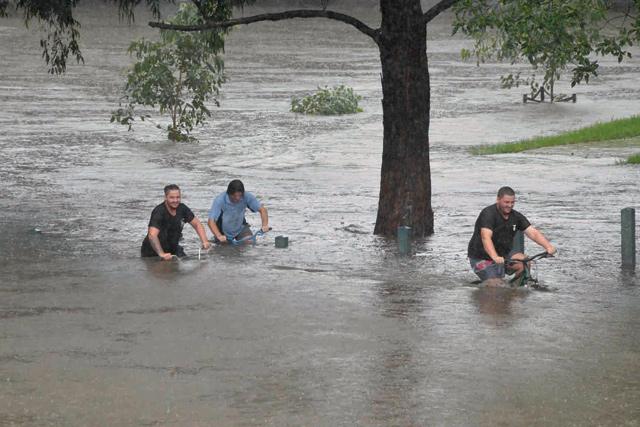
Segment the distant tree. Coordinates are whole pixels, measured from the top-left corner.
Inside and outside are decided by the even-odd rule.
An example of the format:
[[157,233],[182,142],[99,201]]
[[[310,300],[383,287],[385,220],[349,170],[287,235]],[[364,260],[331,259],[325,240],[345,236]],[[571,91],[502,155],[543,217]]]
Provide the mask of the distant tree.
[[503,87],[510,87],[525,83],[531,86],[532,93],[536,92],[540,83],[550,93],[553,101],[554,83],[561,78],[561,73],[570,67],[586,81],[596,73],[597,63],[590,58],[595,46],[602,38],[598,27],[604,20],[607,9],[604,1],[596,0],[541,0],[534,2],[526,0],[461,0],[456,6],[456,19],[454,23],[454,32],[461,31],[476,41],[473,50],[462,50],[462,57],[467,58],[474,56],[479,64],[491,58],[509,61],[513,64],[519,62],[526,61],[530,63],[534,70],[542,72],[542,82],[538,83],[535,78],[535,72],[531,78],[522,79],[519,73],[502,76]]
[[[202,125],[212,114],[205,104],[210,100],[219,106],[216,96],[224,80],[223,68],[224,64],[222,57],[218,55],[224,48],[224,31],[211,31],[196,33],[184,33],[167,30],[160,30],[160,41],[155,42],[144,40],[133,41],[129,48],[129,53],[135,56],[137,60],[128,73],[123,99],[124,106],[112,112],[111,121],[126,125],[131,129],[136,116],[136,107],[143,106],[159,109],[160,114],[168,114],[172,122],[166,127],[169,139],[176,141],[183,141],[194,139],[189,135],[195,126]],[[202,18],[195,6],[191,4],[181,4],[177,14],[169,21],[178,25],[194,25],[203,23]],[[217,10],[220,19],[229,18],[230,9]],[[151,117],[147,114],[137,114],[142,122]]]
[[78,63],[84,62],[78,43],[80,23],[74,18],[72,12],[78,0],[20,0],[16,1],[6,0],[0,0],[0,17],[6,17],[12,9],[22,13],[26,27],[34,21],[42,25],[46,30],[46,36],[40,40],[42,55],[49,67],[49,72],[53,74],[61,74],[66,70],[66,66],[69,55],[73,56]]
[[[570,69],[572,87],[597,75],[599,64],[594,54],[615,55],[619,61],[631,54],[624,49],[632,44],[638,33],[638,23],[626,26],[615,22],[619,17],[611,17],[611,3],[606,0],[539,0],[534,2],[526,0],[459,0],[455,6],[454,33],[459,31],[471,37],[475,42],[473,49],[461,51],[463,58],[475,57],[479,65],[491,58],[508,61],[514,64],[518,62],[529,62],[534,70],[534,74],[523,79],[519,73],[501,76],[503,87],[512,87],[523,83],[530,85],[532,93],[537,92],[540,84],[554,97],[554,86],[565,70]],[[536,80],[535,72],[543,74],[541,81]],[[625,16],[632,14],[630,7]]]
[[621,6],[616,1],[610,0],[609,5],[610,12],[606,20],[607,27],[612,27],[616,32],[607,37],[597,45],[596,52],[603,55],[611,54],[617,56],[619,63],[626,57],[631,57],[631,54],[624,49],[640,43],[640,0],[625,0]]

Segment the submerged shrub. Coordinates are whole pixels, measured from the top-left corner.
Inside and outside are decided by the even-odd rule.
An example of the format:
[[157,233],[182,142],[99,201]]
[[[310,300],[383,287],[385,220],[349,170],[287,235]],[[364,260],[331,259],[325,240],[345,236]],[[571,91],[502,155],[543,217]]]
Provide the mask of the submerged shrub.
[[357,104],[363,98],[355,94],[352,88],[343,85],[331,88],[326,87],[322,88],[318,87],[317,93],[300,98],[293,97],[291,103],[291,111],[296,113],[309,114],[328,115],[351,114],[364,111]]

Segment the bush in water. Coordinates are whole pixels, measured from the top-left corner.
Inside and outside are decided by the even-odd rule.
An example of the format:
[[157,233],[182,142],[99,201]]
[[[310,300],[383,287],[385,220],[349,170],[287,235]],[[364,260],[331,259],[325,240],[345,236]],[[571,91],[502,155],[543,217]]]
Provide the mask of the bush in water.
[[318,88],[317,93],[300,98],[292,97],[291,106],[291,111],[296,113],[311,114],[328,115],[351,114],[364,111],[358,106],[358,102],[363,98],[354,93],[352,88],[342,85],[331,88]]

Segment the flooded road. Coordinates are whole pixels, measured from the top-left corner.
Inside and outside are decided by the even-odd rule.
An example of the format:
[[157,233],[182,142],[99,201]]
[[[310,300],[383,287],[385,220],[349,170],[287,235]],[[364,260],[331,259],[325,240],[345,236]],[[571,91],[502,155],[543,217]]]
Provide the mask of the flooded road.
[[[378,51],[369,40],[342,24],[322,21],[296,21],[239,28],[229,35],[225,57],[229,79],[212,121],[197,133],[199,144],[171,144],[151,126],[139,125],[133,133],[109,123],[130,58],[124,54],[130,39],[153,36],[142,13],[132,28],[118,22],[116,14],[106,7],[81,14],[86,65],[70,67],[66,76],[50,77],[39,59],[37,34],[27,32],[19,20],[0,19],[0,163],[0,176],[6,194],[0,230],[0,425],[59,426],[114,425],[487,425],[639,425],[640,417],[640,284],[637,277],[620,274],[620,208],[640,205],[640,168],[616,165],[616,160],[640,149],[640,141],[629,141],[628,147],[566,147],[502,156],[472,157],[467,150],[470,145],[508,141],[639,113],[640,61],[604,61],[600,77],[577,91],[578,104],[522,105],[521,90],[498,90],[505,65],[461,63],[458,52],[468,42],[451,36],[447,15],[428,27],[432,89],[432,168],[436,235],[417,243],[415,257],[397,258],[395,243],[372,235],[377,205],[382,136]],[[162,186],[173,181],[183,188],[184,201],[204,220],[213,197],[233,178],[241,178],[268,206],[274,231],[252,249],[217,248],[203,260],[166,263],[139,260],[139,249],[152,208],[162,200]],[[558,246],[560,258],[540,261],[539,276],[554,292],[527,292],[473,288],[465,250],[476,217],[501,185],[511,185],[518,193],[517,207]],[[288,112],[290,99],[322,85],[350,84],[363,98],[364,114],[338,117],[302,117]],[[193,254],[198,243],[194,231],[185,228],[185,248]],[[274,249],[273,237],[279,233],[290,237],[289,249]],[[373,11],[351,11],[375,25]]]

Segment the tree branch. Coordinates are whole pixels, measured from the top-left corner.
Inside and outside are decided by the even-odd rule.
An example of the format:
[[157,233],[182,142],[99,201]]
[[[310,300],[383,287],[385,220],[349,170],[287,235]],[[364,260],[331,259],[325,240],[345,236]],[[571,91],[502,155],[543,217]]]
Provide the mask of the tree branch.
[[276,13],[270,13],[233,19],[221,22],[209,22],[199,25],[177,25],[160,22],[149,22],[150,27],[168,30],[185,31],[190,32],[208,30],[219,28],[221,29],[235,26],[248,24],[265,21],[276,21],[299,18],[325,18],[342,22],[351,25],[377,42],[378,40],[379,30],[371,28],[361,21],[351,16],[332,11],[324,10],[304,10],[292,10]]
[[429,22],[437,16],[442,12],[448,9],[454,5],[458,0],[442,0],[431,7],[428,11],[424,13],[423,18],[425,24]]

